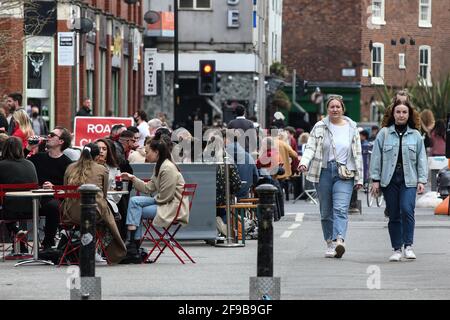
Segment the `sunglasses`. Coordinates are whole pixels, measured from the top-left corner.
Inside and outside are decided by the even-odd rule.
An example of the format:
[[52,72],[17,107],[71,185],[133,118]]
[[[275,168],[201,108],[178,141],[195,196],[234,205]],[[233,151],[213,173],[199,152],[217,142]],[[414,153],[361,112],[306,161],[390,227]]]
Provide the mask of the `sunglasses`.
[[60,139],[61,139],[61,137],[55,133],[54,132],[50,132],[48,135],[50,138],[57,137]]

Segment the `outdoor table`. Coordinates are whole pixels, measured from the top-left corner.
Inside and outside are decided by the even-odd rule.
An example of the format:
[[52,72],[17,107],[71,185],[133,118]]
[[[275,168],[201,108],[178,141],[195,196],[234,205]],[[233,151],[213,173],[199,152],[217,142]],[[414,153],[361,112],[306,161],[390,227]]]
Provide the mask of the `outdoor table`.
[[38,231],[38,222],[39,212],[40,198],[45,196],[50,197],[54,195],[54,191],[51,189],[40,189],[38,190],[22,191],[6,192],[5,197],[32,198],[33,210],[33,258],[27,259],[19,262],[14,266],[18,266],[28,264],[41,264],[54,265],[51,261],[40,260],[38,257],[39,250]]
[[[39,190],[22,191],[18,191],[6,192],[5,197],[32,198],[33,208],[33,258],[27,259],[19,262],[14,266],[18,266],[28,264],[40,264],[55,265],[50,261],[40,260],[38,256],[39,252],[38,229],[39,208],[40,204],[40,197],[51,197],[54,195],[54,191],[51,189],[37,189]],[[108,195],[122,195],[130,193],[126,190],[120,191],[112,190],[107,191]]]

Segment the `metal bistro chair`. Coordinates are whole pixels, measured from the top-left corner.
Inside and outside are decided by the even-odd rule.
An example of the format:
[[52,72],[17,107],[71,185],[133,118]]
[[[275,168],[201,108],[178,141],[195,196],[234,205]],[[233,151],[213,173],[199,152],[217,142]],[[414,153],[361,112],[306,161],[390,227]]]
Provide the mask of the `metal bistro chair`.
[[[81,195],[78,190],[79,186],[73,185],[63,185],[61,186],[53,186],[55,200],[56,199],[60,200],[60,205],[59,209],[60,213],[60,231],[65,230],[67,239],[67,243],[64,250],[59,262],[58,267],[64,264],[79,264],[79,260],[78,256],[80,247],[80,244],[74,245],[73,242],[73,237],[74,231],[79,228],[79,225],[72,223],[63,223],[63,215],[62,204],[65,199],[80,199]],[[96,230],[96,237],[97,240],[96,245],[96,250],[100,247],[102,252],[105,256],[107,263],[111,264],[104,245],[102,240],[104,236],[103,232]],[[75,261],[73,262],[68,259],[69,255],[75,256]]]
[[[39,187],[37,183],[20,183],[16,184],[0,184],[0,212],[4,212],[5,208],[4,207],[4,199],[6,192],[15,191],[28,191],[34,189],[38,189]],[[33,251],[33,246],[29,244],[26,234],[23,237],[17,238],[15,234],[13,237],[13,242],[11,246],[5,247],[5,239],[2,239],[2,260],[4,261],[6,260],[5,256],[6,256],[5,252],[9,250],[13,247],[19,248],[22,242],[27,248],[31,248]],[[0,226],[5,225],[9,223],[16,223],[19,221],[28,220],[32,219],[22,219],[24,218],[16,219],[2,219],[0,216]],[[20,259],[23,259],[24,257],[19,255]]]
[[[143,238],[150,239],[154,244],[153,248],[149,252],[143,261],[150,261],[149,259],[152,253],[159,248],[159,252],[152,262],[156,262],[165,249],[169,248],[172,252],[179,260],[182,264],[186,264],[175,249],[180,250],[192,263],[196,263],[175,238],[175,236],[181,227],[181,224],[177,221],[183,200],[188,196],[189,202],[189,211],[191,211],[193,200],[197,186],[197,184],[185,184],[182,194],[182,198],[179,205],[178,205],[176,214],[170,225],[166,228],[163,227],[163,232],[158,231],[150,219],[143,219],[143,223],[145,230]],[[152,236],[152,231],[156,233],[157,237]],[[159,243],[163,243],[162,249]]]

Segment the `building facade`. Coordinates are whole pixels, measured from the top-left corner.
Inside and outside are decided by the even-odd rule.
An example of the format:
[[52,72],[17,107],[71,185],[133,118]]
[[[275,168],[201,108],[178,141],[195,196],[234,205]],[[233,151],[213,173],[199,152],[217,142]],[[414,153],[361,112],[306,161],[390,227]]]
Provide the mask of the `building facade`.
[[449,48],[450,44],[450,2],[445,0],[347,0],[326,2],[301,0],[285,0],[283,24],[285,38],[283,40],[283,60],[290,70],[296,69],[299,76],[309,81],[310,90],[306,96],[298,98],[301,105],[311,113],[317,113],[318,106],[311,102],[311,92],[318,86],[326,99],[327,94],[342,94],[346,103],[349,115],[357,121],[378,121],[380,116],[378,111],[379,99],[377,92],[384,85],[400,89],[407,83],[414,83],[420,76],[429,85],[447,75],[450,70]]
[[[0,31],[5,33],[10,28],[18,33],[17,40],[11,44],[17,51],[20,59],[14,58],[13,77],[4,77],[5,71],[9,75],[11,68],[11,58],[0,63],[1,87],[2,93],[23,92],[23,104],[37,104],[49,122],[50,127],[61,125],[73,130],[73,119],[85,96],[92,100],[93,114],[99,116],[128,116],[140,107],[142,102],[142,48],[143,20],[141,1],[109,0],[62,1],[35,1],[23,0],[14,11],[3,12],[0,18],[10,21],[10,26]],[[38,22],[43,26],[30,31],[28,27]],[[87,32],[90,24],[92,29]]]
[[[191,127],[194,120],[200,120],[206,125],[211,125],[214,116],[219,115],[226,122],[234,118],[233,111],[236,102],[245,106],[249,115],[256,115],[258,119],[264,121],[265,113],[265,90],[264,77],[267,73],[272,59],[281,58],[281,0],[274,1],[258,0],[248,1],[238,0],[216,1],[209,0],[195,1],[178,0],[178,86],[178,103],[174,103],[173,97],[174,69],[174,27],[173,23],[174,13],[173,1],[153,0],[145,11],[155,11],[161,16],[157,23],[148,25],[145,36],[146,61],[153,65],[144,72],[144,77],[152,89],[145,93],[145,108],[152,117],[159,112],[164,112],[175,126]],[[211,95],[199,95],[199,60],[215,60],[217,79],[217,92]],[[268,38],[275,48],[268,52]],[[268,5],[277,2],[276,12]],[[271,36],[267,37],[270,29]]]

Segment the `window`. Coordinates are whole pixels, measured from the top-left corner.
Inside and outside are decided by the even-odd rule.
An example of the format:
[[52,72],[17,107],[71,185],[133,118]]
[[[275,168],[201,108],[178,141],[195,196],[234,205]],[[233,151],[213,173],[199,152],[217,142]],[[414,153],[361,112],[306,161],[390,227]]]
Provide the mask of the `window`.
[[202,10],[211,9],[211,0],[179,0],[179,8],[181,9],[185,9]]
[[403,53],[399,53],[399,69],[406,69],[405,60],[405,54]]
[[422,80],[423,78],[424,84],[425,84],[429,86],[431,85],[431,47],[427,46],[420,46],[419,51],[419,76]]
[[419,0],[419,27],[432,27],[431,22],[431,1],[433,0]]
[[373,44],[372,55],[372,83],[375,84],[383,84],[384,70],[384,45],[380,43],[375,43]]
[[375,24],[386,24],[385,19],[385,1],[383,0],[372,0],[372,23]]

